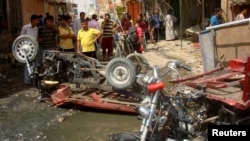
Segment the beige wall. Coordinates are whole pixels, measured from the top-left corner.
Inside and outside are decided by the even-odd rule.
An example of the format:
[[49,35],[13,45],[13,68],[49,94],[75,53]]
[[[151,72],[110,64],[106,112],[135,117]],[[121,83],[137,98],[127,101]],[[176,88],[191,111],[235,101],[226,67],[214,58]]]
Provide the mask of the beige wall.
[[225,13],[224,18],[225,16],[225,22],[229,22],[234,20],[233,12],[234,12],[232,8],[232,1],[230,0],[221,0],[221,7]]
[[245,22],[245,23],[233,26],[217,29],[215,33],[216,37],[215,41],[215,45],[218,52],[218,56],[220,56],[224,55],[224,58],[227,63],[230,59],[236,58],[245,59],[250,55],[250,43],[249,39],[250,35],[249,22]]
[[30,22],[30,16],[33,14],[41,15],[45,16],[45,13],[48,12],[52,15],[55,16],[54,14],[55,12],[54,6],[46,3],[44,4],[43,0],[22,0],[22,15],[23,25],[26,24]]
[[22,0],[22,14],[23,24],[26,24],[30,22],[30,17],[32,14],[36,14],[38,15],[42,14],[43,16],[43,10],[44,6],[43,5],[43,1],[41,0]]

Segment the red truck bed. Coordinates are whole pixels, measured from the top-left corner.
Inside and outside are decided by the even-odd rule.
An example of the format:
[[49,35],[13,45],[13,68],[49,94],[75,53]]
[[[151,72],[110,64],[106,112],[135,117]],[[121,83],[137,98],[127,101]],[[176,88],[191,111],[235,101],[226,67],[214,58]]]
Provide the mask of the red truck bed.
[[247,61],[236,59],[230,61],[229,64],[228,68],[220,67],[211,71],[205,73],[190,77],[171,81],[169,82],[176,83],[182,83],[182,84],[196,88],[200,87],[204,87],[206,88],[207,98],[210,99],[221,101],[236,108],[243,109],[245,109],[250,108],[250,82],[249,78],[250,74],[250,56]]

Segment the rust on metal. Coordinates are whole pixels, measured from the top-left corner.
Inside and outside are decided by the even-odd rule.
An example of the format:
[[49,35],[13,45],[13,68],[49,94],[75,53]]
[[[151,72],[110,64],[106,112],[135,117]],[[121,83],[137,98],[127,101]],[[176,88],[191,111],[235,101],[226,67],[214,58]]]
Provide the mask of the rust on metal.
[[133,113],[137,113],[136,107],[140,105],[141,105],[140,101],[138,98],[121,94],[110,92],[103,91],[96,89],[87,89],[75,92],[72,92],[70,88],[66,86],[58,89],[51,95],[52,101],[58,106],[60,106],[64,104],[69,103],[75,104],[81,106],[99,109],[106,110],[116,111]]

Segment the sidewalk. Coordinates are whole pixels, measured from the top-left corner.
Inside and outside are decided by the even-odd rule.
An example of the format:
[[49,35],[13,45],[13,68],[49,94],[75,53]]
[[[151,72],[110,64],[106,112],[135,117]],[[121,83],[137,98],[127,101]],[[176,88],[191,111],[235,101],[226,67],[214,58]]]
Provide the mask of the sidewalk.
[[183,62],[187,64],[191,67],[193,71],[191,72],[194,74],[199,74],[203,72],[204,72],[203,67],[202,56],[200,46],[198,42],[194,42],[192,41],[193,39],[189,37],[190,38],[183,38],[181,41],[180,39],[172,41],[161,40],[156,44],[148,44],[148,48],[143,54],[148,60],[150,63],[150,65],[158,65],[159,67],[163,67],[168,61],[173,59],[182,61]]

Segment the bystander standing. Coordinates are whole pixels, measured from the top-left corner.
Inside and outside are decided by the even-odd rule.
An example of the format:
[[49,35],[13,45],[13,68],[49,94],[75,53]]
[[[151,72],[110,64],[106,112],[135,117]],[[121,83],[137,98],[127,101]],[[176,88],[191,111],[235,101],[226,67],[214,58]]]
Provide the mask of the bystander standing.
[[176,24],[177,19],[173,14],[173,10],[168,10],[167,14],[165,18],[165,36],[167,41],[173,40],[175,39],[174,24],[175,22]]
[[134,25],[136,28],[136,34],[138,38],[138,44],[133,46],[134,50],[139,53],[142,53],[144,49],[143,44],[143,29],[141,27],[143,23],[143,20],[139,18],[136,20],[136,24]]
[[[21,35],[30,35],[36,39],[38,38],[38,30],[39,20],[39,16],[35,15],[32,15],[30,18],[30,23],[23,26],[21,31]],[[24,74],[24,84],[28,85],[31,84],[30,76],[29,74],[27,65],[25,65]],[[36,60],[35,62],[29,62],[32,63],[36,64]]]
[[159,35],[160,21],[158,14],[159,13],[155,11],[153,14],[152,18],[153,18],[155,22],[154,29],[154,38],[155,42],[158,42],[159,40]]
[[42,62],[43,56],[45,50],[58,50],[59,48],[57,46],[57,41],[56,37],[59,31],[58,27],[55,26],[54,17],[50,15],[44,19],[44,25],[40,27],[39,28],[38,33],[39,51],[38,55],[39,59],[39,64],[43,63]]
[[242,7],[239,14],[236,16],[235,20],[241,20],[245,19],[246,15],[248,11],[246,7]]
[[222,9],[221,8],[217,8],[215,9],[215,13],[210,19],[210,26],[213,26],[218,25],[222,23]]
[[67,51],[74,52],[75,50],[75,49],[74,45],[73,40],[75,37],[75,36],[74,32],[70,26],[68,26],[67,21],[67,16],[63,15],[62,17],[61,15],[60,21],[60,25],[58,29],[59,29],[59,42],[60,50],[63,51]]
[[[100,29],[97,19],[97,15],[95,14],[93,14],[91,19],[92,20],[88,21],[88,28],[93,28],[98,30],[101,31],[101,27]],[[97,53],[98,46],[100,46],[100,44],[99,40],[96,40],[95,43],[95,52]]]
[[154,32],[154,27],[156,23],[152,16],[152,14],[149,14],[148,25],[148,31],[150,35],[150,43],[155,43],[154,34],[155,30]]
[[82,27],[81,23],[85,20],[86,20],[85,17],[85,12],[80,12],[80,17],[74,20],[73,25],[74,29],[73,27],[73,30],[77,37],[78,30],[79,31]]
[[114,21],[111,20],[110,14],[106,13],[105,16],[105,18],[102,24],[101,28],[103,29],[102,42],[102,49],[103,61],[106,61],[110,59],[110,56],[113,56],[113,34],[120,26],[115,24]]
[[100,28],[100,30],[102,30],[101,27],[102,23],[104,20],[103,15],[100,15],[99,19],[98,20],[98,24]]
[[89,28],[88,25],[88,20],[87,22],[86,20],[82,22],[82,28],[83,29],[79,30],[77,38],[77,53],[82,53],[87,56],[98,59],[97,58],[96,53],[95,43],[102,34],[103,33],[99,30],[93,28]]

